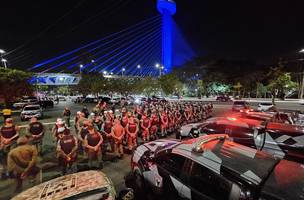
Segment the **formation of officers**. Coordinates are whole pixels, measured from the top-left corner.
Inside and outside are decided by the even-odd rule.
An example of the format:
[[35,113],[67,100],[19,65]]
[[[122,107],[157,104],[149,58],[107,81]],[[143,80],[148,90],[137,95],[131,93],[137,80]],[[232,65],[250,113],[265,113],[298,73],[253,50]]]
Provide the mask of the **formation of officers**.
[[[199,102],[162,102],[148,103],[131,107],[109,108],[105,102],[99,102],[90,113],[86,107],[77,112],[74,121],[74,127],[70,125],[71,115],[71,111],[66,107],[63,112],[62,118],[58,118],[52,130],[52,136],[56,146],[56,155],[58,159],[58,164],[62,169],[63,174],[76,171],[77,156],[84,155],[90,168],[102,168],[105,157],[110,157],[114,160],[123,158],[124,153],[131,153],[138,144],[154,140],[161,137],[165,137],[179,128],[184,124],[200,121],[208,117],[213,108],[212,104],[206,104]],[[18,126],[14,125],[12,118],[6,118],[4,124],[0,130],[0,157],[3,170],[2,177],[6,177],[13,173],[17,181],[17,188],[22,184],[22,180],[28,176],[37,173],[37,156],[42,153],[42,142],[46,131],[44,125],[35,118],[31,119],[27,129],[27,133],[24,137],[19,137],[19,130]]]

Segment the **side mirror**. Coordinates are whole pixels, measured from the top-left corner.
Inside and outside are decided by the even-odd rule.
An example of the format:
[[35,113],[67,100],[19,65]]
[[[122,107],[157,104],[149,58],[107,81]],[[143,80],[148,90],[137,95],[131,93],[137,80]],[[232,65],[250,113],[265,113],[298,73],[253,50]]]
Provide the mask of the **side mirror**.
[[133,189],[130,188],[126,188],[124,189],[119,192],[119,196],[115,199],[118,200],[133,200],[135,199],[134,194],[134,193]]

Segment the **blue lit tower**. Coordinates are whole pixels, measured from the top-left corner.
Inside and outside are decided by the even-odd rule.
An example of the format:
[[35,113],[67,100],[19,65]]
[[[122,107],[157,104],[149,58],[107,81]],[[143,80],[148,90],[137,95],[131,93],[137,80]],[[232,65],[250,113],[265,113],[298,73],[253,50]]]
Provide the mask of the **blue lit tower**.
[[162,14],[162,63],[167,70],[171,72],[172,62],[172,34],[173,22],[172,15],[174,15],[176,11],[176,3],[172,0],[158,0],[157,4],[157,8],[160,13]]

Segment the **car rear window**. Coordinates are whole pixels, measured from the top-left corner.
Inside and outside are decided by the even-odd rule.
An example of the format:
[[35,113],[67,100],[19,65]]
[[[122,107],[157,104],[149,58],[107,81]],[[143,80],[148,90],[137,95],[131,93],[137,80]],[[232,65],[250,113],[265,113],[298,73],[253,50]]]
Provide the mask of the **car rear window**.
[[271,103],[260,103],[260,105],[265,106],[271,106],[273,104]]

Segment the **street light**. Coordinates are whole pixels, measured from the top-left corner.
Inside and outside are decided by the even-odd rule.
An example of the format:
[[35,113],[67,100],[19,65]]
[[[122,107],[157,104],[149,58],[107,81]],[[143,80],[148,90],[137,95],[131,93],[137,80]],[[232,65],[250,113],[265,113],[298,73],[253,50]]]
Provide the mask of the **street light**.
[[95,59],[94,61],[92,58],[91,63],[95,63]]
[[5,70],[6,68],[7,70],[7,60],[3,58],[0,60],[3,62]]
[[126,69],[124,68],[122,68],[122,76],[123,76]]
[[103,74],[106,75],[107,75],[107,71],[103,71]]
[[79,66],[80,70],[80,74],[82,74],[82,72],[83,64],[80,64]]
[[302,49],[298,52],[300,53],[304,53],[304,49]]
[[0,49],[0,54],[5,54],[6,52],[2,49]]
[[141,64],[140,66],[138,63],[137,68],[139,71],[139,75],[140,77],[142,73],[141,68]]

